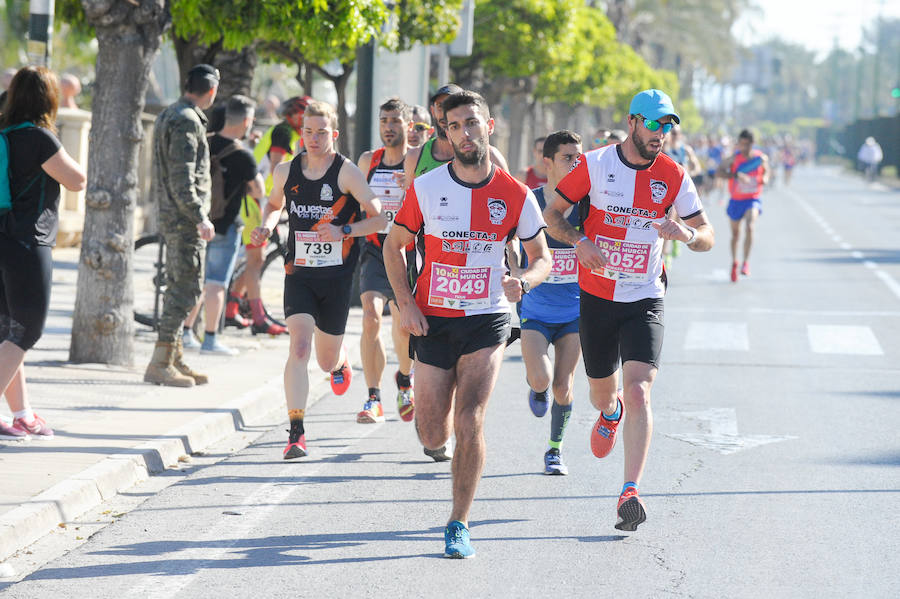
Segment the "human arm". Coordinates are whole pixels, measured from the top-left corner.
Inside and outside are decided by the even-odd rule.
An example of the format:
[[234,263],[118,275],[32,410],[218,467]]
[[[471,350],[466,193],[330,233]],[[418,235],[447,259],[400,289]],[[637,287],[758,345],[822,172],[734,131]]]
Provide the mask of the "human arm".
[[528,258],[528,267],[517,277],[504,275],[501,282],[508,301],[517,303],[521,298],[524,291],[523,281],[527,282],[530,288],[537,286],[546,279],[549,274],[552,264],[552,260],[543,231],[540,231],[537,235],[526,241],[522,241],[522,245]]
[[687,162],[686,169],[689,175],[693,178],[702,173],[702,166],[695,152],[692,147],[685,145]]
[[273,174],[273,186],[267,202],[263,208],[261,219],[261,225],[251,232],[251,240],[254,245],[258,245],[264,242],[271,236],[272,232],[277,224],[285,203],[284,192],[283,188],[290,170],[290,163],[282,163],[277,166]]
[[381,203],[369,186],[361,170],[355,165],[348,161],[342,166],[338,176],[338,185],[341,190],[349,192],[358,202],[367,215],[365,219],[349,224],[350,232],[345,235],[342,231],[342,226],[334,225],[330,223],[324,223],[315,229],[323,241],[337,241],[347,237],[362,237],[383,230],[387,224],[387,218],[381,214]]
[[509,172],[509,167],[507,162],[505,158],[499,150],[495,146],[490,146],[489,150],[491,162],[499,168],[504,171]]
[[68,154],[64,148],[60,147],[60,149],[56,152],[41,165],[42,169],[52,178],[71,191],[81,191],[85,188],[86,182],[86,174],[80,165]]
[[543,212],[543,216],[548,226],[548,232],[550,236],[562,242],[573,246],[576,250],[576,255],[580,264],[586,268],[593,269],[601,268],[606,265],[606,258],[598,247],[586,236],[571,225],[565,217],[566,212],[573,205],[554,190],[545,188],[546,207]]
[[408,189],[415,177],[415,169],[422,150],[422,146],[416,148],[412,148],[406,155],[404,161],[404,180],[402,185],[404,190]]
[[764,185],[769,183],[771,174],[771,169],[767,155],[763,155],[761,169],[762,167],[762,182]]
[[265,185],[264,180],[261,174],[257,172],[253,179],[248,181],[247,190],[249,195],[255,199],[260,200],[264,199],[265,191],[264,193]]
[[383,258],[386,272],[394,294],[400,313],[401,328],[412,335],[423,336],[428,333],[428,325],[427,320],[416,303],[408,282],[405,255],[405,247],[416,238],[404,225],[395,225],[390,230],[383,244]]

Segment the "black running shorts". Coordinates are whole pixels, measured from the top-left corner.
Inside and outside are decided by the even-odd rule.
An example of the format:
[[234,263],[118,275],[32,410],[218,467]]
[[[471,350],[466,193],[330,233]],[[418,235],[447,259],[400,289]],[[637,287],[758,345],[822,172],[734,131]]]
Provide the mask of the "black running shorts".
[[612,301],[596,297],[582,290],[580,298],[580,334],[584,363],[587,375],[591,378],[605,378],[613,374],[618,368],[619,362],[636,361],[646,363],[658,369],[664,333],[664,304],[662,298],[651,298],[628,303]]
[[410,335],[410,357],[420,362],[448,370],[454,367],[461,356],[472,353],[487,347],[504,344],[509,336],[510,328],[510,313],[477,315],[462,317],[440,317],[426,316],[429,327],[428,333],[425,337]]
[[394,299],[394,294],[387,275],[383,259],[382,249],[368,241],[363,248],[360,266],[360,293],[373,291],[381,294],[389,300]]
[[286,317],[296,314],[308,314],[312,316],[318,329],[330,335],[344,335],[349,311],[352,286],[352,274],[343,276],[322,278],[305,278],[297,274],[284,275],[284,313]]

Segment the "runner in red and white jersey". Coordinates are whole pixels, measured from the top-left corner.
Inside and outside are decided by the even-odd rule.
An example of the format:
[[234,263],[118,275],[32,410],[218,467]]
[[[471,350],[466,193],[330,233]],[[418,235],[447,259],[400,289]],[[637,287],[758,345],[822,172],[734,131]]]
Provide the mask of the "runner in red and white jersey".
[[[591,446],[596,457],[605,457],[612,450],[624,409],[625,481],[617,508],[617,529],[632,531],[647,518],[636,489],[644,468],[652,431],[650,391],[658,369],[663,333],[663,297],[666,285],[661,255],[663,239],[684,241],[694,252],[711,249],[715,237],[701,206],[693,183],[683,169],[660,151],[667,133],[679,119],[668,95],[654,88],[638,93],[632,100],[628,119],[629,135],[623,143],[595,150],[583,155],[550,196],[544,213],[552,237],[575,245],[580,264],[579,279],[581,290],[580,331],[585,368],[589,381],[591,402],[601,413],[591,433]],[[581,234],[562,217],[566,209],[586,196],[591,205]],[[666,211],[674,209],[685,224],[666,219]],[[618,368],[621,360],[623,375],[623,394],[618,394]]]
[[652,225],[661,222],[672,207],[682,219],[689,219],[702,213],[702,207],[692,181],[683,168],[666,155],[660,154],[652,164],[637,168],[623,156],[622,143],[591,151],[579,158],[571,172],[557,186],[558,193],[573,204],[586,195],[590,198],[589,214],[584,223],[584,235],[602,250],[608,261],[603,268],[591,270],[580,269],[579,282],[582,289],[600,298],[622,302],[664,297],[665,289],[662,254],[663,240]]
[[[463,559],[474,554],[466,524],[485,458],[483,423],[487,403],[498,375],[509,330],[510,302],[518,301],[522,294],[545,279],[550,270],[550,255],[542,230],[545,226],[534,193],[490,162],[488,138],[493,129],[486,102],[480,95],[465,91],[451,94],[443,103],[447,121],[447,134],[454,151],[454,160],[415,179],[384,243],[383,256],[405,329],[411,333],[410,344],[416,360],[416,427],[424,447],[434,450],[444,446],[454,429],[457,441],[453,459],[453,506],[445,534],[445,556]],[[420,234],[424,242],[424,267],[418,276],[414,298],[407,276],[403,248]],[[516,235],[521,239],[530,264],[518,279],[506,273],[504,249],[507,241]]]

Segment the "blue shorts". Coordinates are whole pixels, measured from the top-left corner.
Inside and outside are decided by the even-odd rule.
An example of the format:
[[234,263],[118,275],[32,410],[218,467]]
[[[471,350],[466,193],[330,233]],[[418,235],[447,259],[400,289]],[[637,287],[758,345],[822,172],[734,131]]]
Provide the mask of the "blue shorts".
[[727,207],[727,214],[730,219],[736,221],[740,221],[749,209],[757,208],[759,214],[762,214],[761,203],[760,199],[752,198],[754,199],[740,200],[731,199]]
[[533,319],[521,319],[520,327],[524,330],[534,330],[539,332],[547,339],[548,343],[554,343],[559,339],[570,333],[579,333],[579,319],[577,318],[571,321],[562,323],[548,323]]
[[207,244],[206,253],[205,282],[220,285],[227,288],[234,269],[241,240],[240,232],[235,224],[232,224],[225,234],[218,234]]

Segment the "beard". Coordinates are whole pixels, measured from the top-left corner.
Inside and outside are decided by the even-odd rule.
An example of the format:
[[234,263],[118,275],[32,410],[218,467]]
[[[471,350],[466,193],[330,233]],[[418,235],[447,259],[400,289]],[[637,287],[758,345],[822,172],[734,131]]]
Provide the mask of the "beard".
[[403,143],[404,137],[403,135],[395,133],[393,139],[390,141],[385,140],[384,136],[382,136],[382,142],[385,147],[395,147],[399,146]]
[[473,140],[475,147],[475,149],[469,152],[462,152],[457,146],[451,142],[456,159],[462,164],[469,166],[476,166],[482,164],[487,157],[487,144],[482,140]]
[[650,161],[654,160],[658,155],[661,150],[653,151],[650,150],[645,143],[641,140],[639,136],[635,134],[632,137],[633,142],[640,156],[644,159]]

